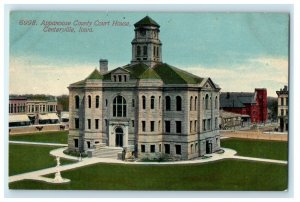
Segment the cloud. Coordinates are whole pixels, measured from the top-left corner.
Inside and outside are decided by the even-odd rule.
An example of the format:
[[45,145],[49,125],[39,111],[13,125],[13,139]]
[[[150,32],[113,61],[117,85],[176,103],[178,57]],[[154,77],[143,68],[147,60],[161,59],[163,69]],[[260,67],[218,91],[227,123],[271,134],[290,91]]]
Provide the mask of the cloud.
[[233,66],[211,67],[199,66],[187,67],[186,70],[192,73],[201,77],[209,77],[221,87],[223,92],[230,91],[243,92],[241,91],[253,92],[255,88],[267,88],[269,96],[276,96],[276,90],[278,90],[288,83],[288,60],[283,58],[265,57],[258,57],[247,60],[242,64]]
[[[59,65],[51,63],[47,63],[47,60],[33,56],[31,57],[12,57],[10,61],[9,76],[9,87],[10,93],[20,94],[31,93],[42,93],[55,95],[68,94],[68,90],[67,87],[72,83],[82,80],[88,76],[94,69],[99,67],[97,63],[91,64],[76,64],[66,63]],[[184,69],[190,72],[201,77],[209,77],[220,86],[223,92],[230,91],[236,91],[253,92],[255,88],[267,88],[269,94],[267,95],[276,96],[276,90],[278,90],[288,83],[288,60],[283,58],[267,57],[255,57],[247,60],[240,65],[208,67],[199,65],[187,67]],[[122,66],[118,64],[109,64],[110,69]]]

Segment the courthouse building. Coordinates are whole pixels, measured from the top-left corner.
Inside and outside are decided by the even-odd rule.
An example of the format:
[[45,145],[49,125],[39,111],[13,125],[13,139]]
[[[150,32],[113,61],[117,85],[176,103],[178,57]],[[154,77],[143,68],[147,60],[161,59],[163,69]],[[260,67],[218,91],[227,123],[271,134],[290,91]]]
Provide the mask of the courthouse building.
[[277,116],[278,122],[278,129],[280,132],[284,132],[288,131],[288,86],[284,86],[284,88],[277,91],[276,92],[278,96],[278,112]]
[[219,121],[219,105],[220,87],[209,78],[202,78],[163,62],[162,57],[162,44],[160,40],[160,25],[147,16],[134,25],[135,36],[132,42],[132,59],[130,64],[108,71],[108,60],[100,59],[100,71],[96,68],[86,79],[69,85],[69,121],[70,127],[68,139],[68,149],[87,153],[92,156],[117,158],[122,152],[128,157],[133,154],[139,158],[147,158],[151,159],[166,156],[177,160],[182,159],[190,159],[214,152],[220,149]]

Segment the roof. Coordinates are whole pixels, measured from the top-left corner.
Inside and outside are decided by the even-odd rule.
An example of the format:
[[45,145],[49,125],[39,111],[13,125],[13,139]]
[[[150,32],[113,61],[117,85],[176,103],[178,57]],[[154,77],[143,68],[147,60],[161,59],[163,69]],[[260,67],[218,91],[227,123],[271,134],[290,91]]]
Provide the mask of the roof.
[[145,17],[133,25],[136,27],[149,26],[153,26],[160,27],[157,22],[156,22],[151,18],[148,16]]
[[99,71],[100,70],[96,69],[84,80],[93,79],[102,79],[103,77]]
[[20,114],[18,115],[9,115],[9,121],[10,123],[15,122],[30,122],[30,121],[27,115],[25,114]]
[[245,107],[248,104],[255,104],[256,102],[256,93],[235,92],[225,92],[220,94],[220,104],[221,108],[241,108]]

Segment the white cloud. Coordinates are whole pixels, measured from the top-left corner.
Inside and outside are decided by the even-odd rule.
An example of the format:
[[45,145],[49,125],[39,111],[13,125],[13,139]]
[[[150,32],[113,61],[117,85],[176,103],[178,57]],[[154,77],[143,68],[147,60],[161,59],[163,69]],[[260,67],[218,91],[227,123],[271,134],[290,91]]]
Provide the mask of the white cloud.
[[[288,81],[288,63],[287,59],[267,57],[260,57],[258,58],[253,58],[238,66],[210,67],[200,66],[187,67],[186,70],[201,77],[209,77],[221,87],[223,92],[228,91],[244,91],[253,92],[255,88],[267,88],[269,94],[267,95],[276,96],[275,91],[283,87]],[[64,64],[58,65],[41,63],[36,61],[42,61],[41,58],[29,57],[24,58],[12,58],[10,61],[10,67],[9,71],[10,75],[9,86],[10,93],[22,94],[27,93],[42,93],[55,95],[68,94],[68,88],[69,84],[82,80],[88,76],[95,68],[98,68],[98,64]],[[110,69],[115,68],[122,65],[109,64]]]

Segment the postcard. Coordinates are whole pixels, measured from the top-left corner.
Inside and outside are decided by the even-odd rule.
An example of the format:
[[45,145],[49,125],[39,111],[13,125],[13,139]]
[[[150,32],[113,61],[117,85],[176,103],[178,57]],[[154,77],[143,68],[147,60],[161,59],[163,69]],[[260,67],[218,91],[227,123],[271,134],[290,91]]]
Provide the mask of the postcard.
[[9,166],[8,189],[43,190],[131,190],[189,191],[288,191],[288,117],[289,23],[289,13],[257,12],[117,12],[76,11],[11,11],[9,26]]

